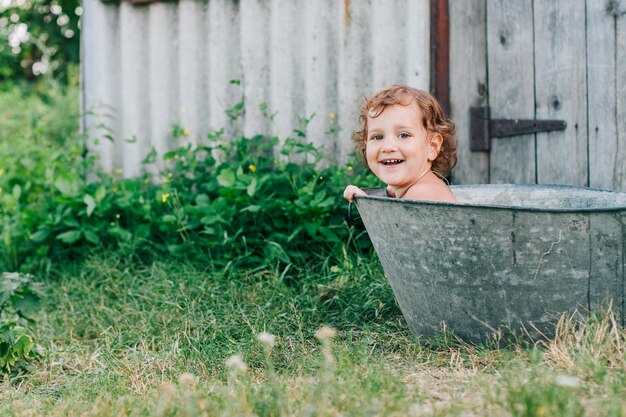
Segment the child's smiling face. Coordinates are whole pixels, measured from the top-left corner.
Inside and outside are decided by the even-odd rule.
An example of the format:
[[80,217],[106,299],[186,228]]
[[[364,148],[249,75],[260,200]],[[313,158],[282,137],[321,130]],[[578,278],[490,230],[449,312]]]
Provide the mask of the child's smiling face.
[[390,190],[400,195],[431,171],[432,161],[439,155],[440,141],[432,141],[427,138],[427,132],[421,121],[423,119],[415,102],[408,105],[392,105],[387,107],[376,117],[367,116],[367,124],[366,160],[370,168],[378,178],[388,185]]

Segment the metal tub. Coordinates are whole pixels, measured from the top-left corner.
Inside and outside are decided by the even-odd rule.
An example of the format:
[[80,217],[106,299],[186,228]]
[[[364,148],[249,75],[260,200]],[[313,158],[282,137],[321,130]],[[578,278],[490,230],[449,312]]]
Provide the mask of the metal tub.
[[440,333],[444,322],[455,334],[466,340],[482,340],[494,331],[517,332],[522,328],[533,336],[551,334],[557,317],[564,312],[583,312],[602,306],[610,300],[623,325],[626,252],[626,193],[558,185],[506,185],[452,186],[459,203],[454,204],[386,198],[383,189],[370,189],[367,196],[358,196],[355,202],[410,329],[416,334],[431,335]]

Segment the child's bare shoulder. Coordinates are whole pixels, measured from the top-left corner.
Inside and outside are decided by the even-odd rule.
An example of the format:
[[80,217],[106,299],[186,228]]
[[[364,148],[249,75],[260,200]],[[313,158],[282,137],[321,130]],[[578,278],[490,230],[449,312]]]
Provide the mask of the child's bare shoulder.
[[416,184],[407,191],[403,197],[405,199],[425,200],[439,202],[457,202],[456,198],[447,185],[441,182],[427,182],[429,183]]

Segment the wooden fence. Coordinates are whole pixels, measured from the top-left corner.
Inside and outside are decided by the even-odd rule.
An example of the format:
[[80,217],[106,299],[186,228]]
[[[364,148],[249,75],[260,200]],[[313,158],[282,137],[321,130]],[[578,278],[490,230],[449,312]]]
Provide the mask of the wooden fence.
[[[626,190],[626,2],[607,0],[538,0],[532,1],[473,0],[469,1],[450,1],[451,55],[451,103],[452,113],[459,127],[459,162],[454,176],[465,183],[560,183]],[[469,108],[473,106],[490,106],[492,119],[557,119],[567,122],[566,130],[492,139],[490,152],[470,150],[470,130],[471,124]]]

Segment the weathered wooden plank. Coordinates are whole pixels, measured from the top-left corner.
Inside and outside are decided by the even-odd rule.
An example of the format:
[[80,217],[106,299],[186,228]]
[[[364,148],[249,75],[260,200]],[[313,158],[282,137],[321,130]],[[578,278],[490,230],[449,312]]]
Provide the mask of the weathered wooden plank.
[[[146,140],[150,148],[155,150],[160,157],[171,149],[170,133],[172,124],[177,122],[178,110],[178,72],[179,66],[177,60],[178,33],[177,10],[176,5],[169,3],[154,3],[149,6],[149,15],[148,22],[149,56],[148,65],[145,69],[145,76],[149,77],[151,88],[148,89],[149,98],[150,124],[150,135]],[[162,158],[157,158],[156,164],[151,164],[146,167],[153,176],[162,169]],[[143,154],[151,149],[142,149]]]
[[537,108],[536,113],[538,118],[566,120],[568,126],[565,131],[537,134],[537,175],[539,183],[557,183],[581,185],[588,185],[588,171],[586,95],[585,32],[585,3],[560,0],[537,0],[534,5],[535,23],[536,98]]
[[483,0],[473,0],[471,1],[449,1],[450,19],[450,77],[451,115],[457,125],[458,151],[458,163],[453,172],[453,182],[458,184],[479,183],[487,183],[489,179],[489,156],[485,152],[470,152],[469,115],[470,106],[487,106],[486,68],[485,5]]
[[[487,8],[487,35],[489,98],[492,119],[501,118],[513,119],[518,118],[533,119],[535,115],[533,52],[533,36],[532,27],[533,15],[532,4],[528,2],[512,2],[504,0],[489,0]],[[523,135],[513,137],[493,138],[491,144],[490,169],[490,183],[535,183],[535,135]]]
[[141,174],[143,168],[141,163],[145,153],[149,151],[150,145],[149,138],[151,134],[150,123],[150,89],[149,68],[146,68],[146,64],[149,60],[149,43],[144,29],[148,27],[149,7],[136,7],[128,2],[121,2],[120,7],[120,37],[121,59],[120,63],[121,83],[121,102],[119,106],[122,124],[121,134],[122,146],[117,148],[122,151],[121,160],[115,162],[116,168],[122,169],[124,177],[132,177]]
[[610,188],[614,187],[615,158],[618,147],[617,138],[616,102],[615,97],[617,93],[615,86],[616,69],[615,19],[606,9],[606,5],[601,2],[589,1],[587,5],[587,51],[588,93],[589,147],[589,182],[591,187],[604,188]]
[[[617,147],[614,158],[614,168],[613,187],[620,190],[626,191],[626,13],[626,4],[622,3],[622,7],[619,11],[620,17],[615,19],[616,33],[615,39],[616,45],[616,63],[615,61],[616,73],[615,91],[616,97],[616,134],[618,147]],[[626,309],[623,314],[626,316]]]

